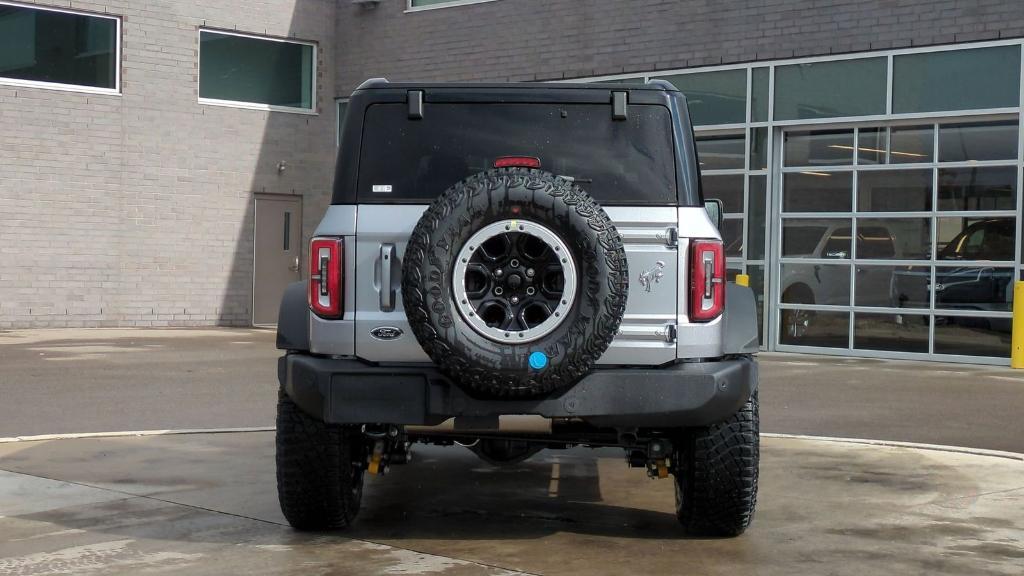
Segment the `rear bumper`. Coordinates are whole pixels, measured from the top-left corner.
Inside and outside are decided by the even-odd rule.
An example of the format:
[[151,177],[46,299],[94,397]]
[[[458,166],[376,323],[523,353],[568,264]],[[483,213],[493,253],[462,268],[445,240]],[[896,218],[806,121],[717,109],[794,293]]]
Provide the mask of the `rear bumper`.
[[681,363],[657,368],[597,369],[572,387],[547,397],[521,400],[480,399],[470,396],[433,367],[388,367],[369,365],[356,360],[332,359],[301,354],[289,354],[278,359],[279,381],[292,400],[308,413],[329,423],[344,424],[375,423],[410,425],[437,425],[452,417],[484,418],[493,416],[530,414],[553,418],[581,418],[596,427],[684,427],[708,425],[725,419],[737,411],[757,388],[758,376],[756,361],[747,357],[710,362]]

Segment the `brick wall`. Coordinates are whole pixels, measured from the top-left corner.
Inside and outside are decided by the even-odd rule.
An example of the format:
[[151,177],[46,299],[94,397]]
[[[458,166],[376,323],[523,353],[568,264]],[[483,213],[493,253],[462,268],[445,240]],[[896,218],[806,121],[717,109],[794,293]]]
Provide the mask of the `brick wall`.
[[362,8],[343,1],[338,6],[338,94],[346,94],[367,77],[384,76],[394,81],[407,80],[521,81],[557,79],[732,63],[1024,36],[1024,8],[1019,0],[503,0],[472,5],[405,13],[406,0],[382,0],[377,8]]
[[[122,95],[113,96],[0,86],[0,328],[31,326],[86,326],[248,324],[251,320],[253,193],[303,194],[303,235],[308,238],[328,203],[334,152],[335,95],[345,95],[367,77],[385,76],[393,80],[543,80],[703,66],[737,62],[1024,36],[1024,13],[1018,0],[699,0],[502,0],[474,5],[405,13],[406,0],[382,0],[376,8],[363,8],[345,0],[37,0],[38,4],[115,14],[123,17]],[[299,38],[319,42],[318,116],[310,116],[198,105],[197,29],[201,26]],[[275,168],[282,159],[289,165],[282,175]]]
[[[98,95],[0,85],[0,323],[0,327],[247,324],[251,321],[253,193],[304,194],[304,235],[309,236],[328,200],[334,152],[333,43],[335,0],[206,0],[73,1],[73,8],[123,16],[122,95]],[[202,26],[297,38],[319,42],[318,116],[313,116],[203,105],[198,104],[198,28]],[[289,168],[280,176],[275,166],[283,159]],[[69,1],[36,3],[68,8]]]

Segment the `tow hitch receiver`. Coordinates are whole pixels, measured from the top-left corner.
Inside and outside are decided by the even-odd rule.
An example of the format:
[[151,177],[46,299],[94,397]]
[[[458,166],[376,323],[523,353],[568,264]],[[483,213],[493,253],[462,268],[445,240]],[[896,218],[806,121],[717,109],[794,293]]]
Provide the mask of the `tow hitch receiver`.
[[627,459],[630,467],[638,468],[643,467],[647,469],[648,477],[656,479],[668,478],[672,463],[670,457],[673,452],[673,447],[670,441],[660,438],[656,438],[647,443],[646,446],[637,446],[630,451]]
[[396,426],[371,426],[363,425],[362,430],[363,434],[369,439],[366,463],[366,471],[372,475],[383,475],[390,471],[390,464],[405,464],[411,460],[410,443],[405,439]]

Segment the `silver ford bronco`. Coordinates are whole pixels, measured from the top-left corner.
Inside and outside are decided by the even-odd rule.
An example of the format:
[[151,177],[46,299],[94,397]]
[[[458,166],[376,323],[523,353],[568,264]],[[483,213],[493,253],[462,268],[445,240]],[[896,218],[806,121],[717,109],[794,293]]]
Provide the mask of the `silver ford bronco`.
[[542,450],[583,446],[624,448],[628,465],[645,469],[651,478],[675,477],[677,517],[688,534],[737,536],[748,527],[755,509],[759,459],[757,329],[754,297],[749,288],[726,282],[725,259],[719,230],[720,203],[703,199],[693,134],[684,96],[669,84],[397,84],[370,79],[353,92],[344,121],[331,204],[310,242],[308,280],[288,287],[281,305],[276,345],[287,352],[280,360],[276,449],[279,498],[284,515],[295,528],[314,530],[345,527],[357,517],[365,474],[384,475],[392,465],[408,463],[414,443],[463,444],[494,466],[519,462]]

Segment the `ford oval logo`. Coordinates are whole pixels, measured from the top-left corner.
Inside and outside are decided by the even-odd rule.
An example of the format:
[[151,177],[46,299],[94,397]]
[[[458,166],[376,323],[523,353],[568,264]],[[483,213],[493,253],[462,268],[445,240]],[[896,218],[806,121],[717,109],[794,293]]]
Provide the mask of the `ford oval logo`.
[[394,327],[383,326],[381,327],[377,327],[370,331],[371,336],[378,340],[387,341],[395,340],[403,335],[405,333],[400,328]]

